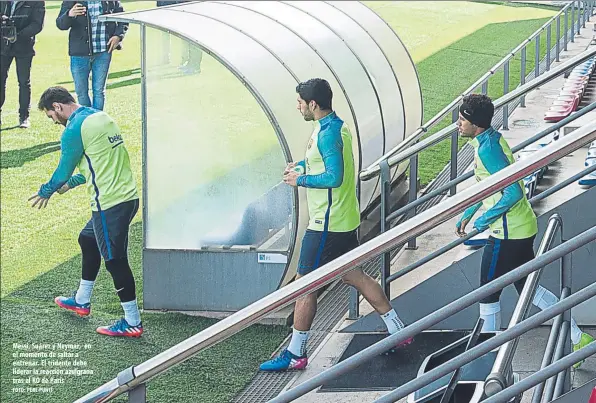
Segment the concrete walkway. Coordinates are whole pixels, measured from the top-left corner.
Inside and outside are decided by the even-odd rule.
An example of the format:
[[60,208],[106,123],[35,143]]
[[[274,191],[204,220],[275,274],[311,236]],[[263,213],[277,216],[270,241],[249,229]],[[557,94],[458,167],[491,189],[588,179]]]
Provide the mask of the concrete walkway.
[[[528,94],[526,98],[526,108],[517,108],[510,117],[509,130],[501,132],[512,147],[548,126],[543,120],[544,112],[551,106],[565,80],[562,76]],[[327,337],[317,350],[309,353],[309,366],[305,371],[298,373],[286,387],[286,391],[334,365],[351,340],[352,335],[336,332],[353,322],[345,319]],[[413,251],[403,249],[392,262],[392,273],[418,260],[455,239],[454,229],[457,218],[453,218],[418,239],[419,248]],[[460,246],[410,273],[391,285],[391,298],[395,298],[473,251],[469,248]],[[538,191],[543,190],[560,182],[585,168],[583,164],[588,149],[582,149],[553,164],[548,174],[541,182]],[[384,391],[349,393],[318,393],[314,391],[295,401],[313,403],[336,402],[370,402],[388,393]],[[519,347],[513,367],[525,378],[539,368],[544,346],[535,345],[531,342],[522,342]],[[594,34],[594,22],[587,22],[580,35],[575,35],[575,42],[568,45],[568,50],[560,55],[562,62],[584,51],[591,45]],[[544,200],[534,207],[537,215],[549,210],[583,191],[577,184],[573,184]],[[581,369],[574,372],[574,385],[578,386],[590,379],[596,377],[596,357],[591,357]],[[545,328],[534,329],[536,336],[527,339],[543,342],[549,330]],[[361,315],[365,315],[373,310],[364,299],[360,306]],[[458,189],[463,189],[475,183],[473,179],[459,185]],[[531,390],[524,394],[523,402],[530,402]],[[583,120],[596,118],[596,113],[592,112]],[[570,123],[568,131],[574,129]]]

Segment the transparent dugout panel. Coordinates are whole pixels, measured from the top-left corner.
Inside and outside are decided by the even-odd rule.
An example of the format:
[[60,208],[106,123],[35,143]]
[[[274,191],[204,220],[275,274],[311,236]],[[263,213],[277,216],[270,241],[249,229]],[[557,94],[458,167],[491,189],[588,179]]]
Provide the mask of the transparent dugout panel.
[[260,105],[241,81],[216,59],[194,44],[168,33],[147,26],[146,39],[147,90],[146,94],[147,120],[146,146],[147,158],[147,228],[146,247],[152,249],[180,249],[189,250],[237,247],[265,250],[288,251],[293,223],[293,189],[281,182],[281,177],[286,161],[276,133]]

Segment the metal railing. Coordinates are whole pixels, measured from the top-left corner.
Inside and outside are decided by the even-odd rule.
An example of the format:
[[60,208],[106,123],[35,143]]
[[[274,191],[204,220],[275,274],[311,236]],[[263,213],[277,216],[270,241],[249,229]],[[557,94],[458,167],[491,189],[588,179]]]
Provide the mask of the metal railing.
[[[459,112],[457,107],[464,97],[480,87],[483,94],[487,94],[489,80],[502,66],[504,75],[503,92],[506,96],[509,92],[510,70],[510,61],[520,52],[521,61],[520,86],[524,85],[528,79],[540,77],[541,34],[546,32],[546,54],[544,58],[545,67],[542,72],[550,72],[551,62],[551,56],[554,50],[556,62],[560,60],[561,44],[563,39],[563,48],[567,51],[568,33],[573,43],[574,39],[575,26],[579,30],[581,22],[585,22],[593,14],[595,2],[591,0],[586,2],[573,1],[563,7],[560,11],[513,50],[446,107],[415,132],[360,173],[360,180],[368,180],[380,174],[381,161],[388,161],[390,168],[409,159],[409,191],[408,204],[417,201],[419,152],[449,137],[451,141],[449,168],[449,178],[451,182],[458,177],[458,135],[455,125]],[[450,110],[452,114],[452,124],[432,136],[436,141],[427,143],[421,142],[424,146],[414,153],[405,158],[398,158],[402,154],[394,155],[399,152],[408,149],[433,127],[447,116]],[[510,103],[519,97],[513,97],[505,102],[495,104],[496,108],[501,108],[503,129],[508,131],[508,119],[515,106],[510,110]],[[527,48],[533,39],[535,41],[534,64],[534,71],[526,76]],[[352,289],[349,306],[349,318],[358,318],[358,293]],[[554,49],[551,45],[552,26],[556,21],[557,33]],[[411,238],[407,245],[407,249],[416,249],[416,238]],[[449,194],[452,196],[458,191],[454,183],[449,189]],[[564,33],[562,37],[560,31],[561,17],[564,17]],[[519,98],[519,105],[525,108],[525,95]],[[409,210],[408,219],[416,214],[416,210]],[[569,9],[572,13],[571,28],[569,28]],[[577,19],[574,17],[577,8]]]
[[[417,321],[398,332],[372,345],[273,399],[268,403],[282,403],[289,402],[313,390],[319,386],[354,369],[366,361],[378,356],[404,340],[414,336],[492,294],[540,269],[545,266],[596,240],[596,226],[537,257],[531,261],[477,289],[431,314]],[[411,381],[375,401],[377,403],[394,402],[425,386],[517,337],[596,295],[596,283],[582,289],[547,309],[527,319]],[[564,364],[548,367],[536,373],[535,382],[528,389],[552,376],[553,367],[558,369],[556,373],[595,353],[596,353],[596,343],[592,343],[590,347],[566,357]],[[491,397],[484,402],[505,402],[504,395],[515,397],[519,392],[512,394],[509,388]]]
[[[455,123],[451,124],[413,146],[409,146],[422,136],[418,131],[383,156],[360,173],[361,180],[369,180],[380,174],[380,207],[381,233],[389,228],[391,221],[406,214],[408,219],[418,214],[415,208],[443,195],[447,190],[452,197],[458,191],[456,186],[474,175],[471,171],[458,176],[458,134]],[[425,132],[443,118],[450,108],[457,106],[463,97],[479,86],[486,94],[488,79],[502,64],[508,65],[504,72],[509,73],[508,62],[521,49],[521,68],[520,85],[514,90],[509,92],[508,78],[505,74],[506,87],[503,96],[494,102],[495,110],[502,109],[505,128],[509,112],[508,105],[517,99],[521,99],[521,106],[525,105],[525,94],[530,91],[556,78],[586,60],[596,56],[596,49],[588,50],[572,58],[553,69],[550,69],[550,25],[556,19],[557,25],[556,61],[559,61],[560,50],[560,16],[565,15],[565,32],[564,49],[567,50],[568,10],[574,10],[575,2],[571,2],[502,60],[467,90],[420,129]],[[451,138],[450,180],[445,184],[418,198],[417,191],[419,153],[447,139]],[[391,184],[390,169],[406,160],[410,161],[409,185],[410,189],[407,204],[394,212],[389,211]],[[535,70],[535,78],[526,83],[526,46],[534,37],[536,44],[535,65],[539,68],[540,46],[540,34],[547,28],[547,52],[545,73],[539,77],[540,69]],[[596,106],[592,105],[575,113],[513,148],[512,152],[516,152],[593,110]],[[390,275],[391,250],[382,256],[380,264],[381,284],[389,297],[387,280],[392,281],[398,278]],[[356,319],[359,315],[359,292],[352,288],[349,303],[349,318]],[[578,12],[578,17],[584,15],[586,20],[593,15],[595,1],[590,1],[582,14]],[[416,249],[416,238],[412,237],[407,244],[407,249]],[[453,108],[453,122],[457,121],[458,107]],[[572,32],[576,24],[581,23],[572,18]],[[478,234],[470,234],[464,241]],[[576,9],[582,9],[579,1]],[[394,153],[407,147],[408,148],[396,154]]]
[[[418,261],[413,263],[396,273],[389,275],[388,271],[389,267],[383,267],[382,275],[385,279],[385,283],[381,282],[387,286],[392,282],[428,262],[479,234],[475,229],[468,233],[466,237],[458,239],[446,245]],[[535,142],[547,135],[559,129],[578,118],[596,109],[596,101],[577,113],[544,130],[512,148],[512,152],[516,152],[522,149],[526,146]],[[531,198],[529,202],[533,205],[592,172],[596,171],[596,164],[587,168]],[[407,205],[386,217],[387,222],[396,218],[404,212],[417,206]],[[459,183],[474,176],[472,170],[454,180]],[[449,184],[449,183],[440,188],[444,190]],[[418,200],[426,198],[429,194]],[[437,189],[434,193],[441,189]]]
[[[417,154],[429,146],[437,143],[449,135],[450,126],[431,136],[414,146],[387,160],[383,160],[380,164],[381,180],[381,207],[380,212],[381,232],[388,230],[392,221],[407,213],[410,219],[417,214],[416,208],[432,199],[441,195],[473,176],[473,170],[465,173],[423,196],[414,200],[393,212],[389,213],[390,183],[390,171],[392,164],[395,165],[409,158],[417,158]],[[380,272],[381,284],[389,297],[389,283],[470,239],[479,233],[473,230],[465,238],[454,241],[413,264],[392,275],[390,273],[391,251],[386,252],[381,258]],[[592,49],[574,57],[547,73],[521,86],[514,91],[494,102],[496,107],[506,103],[549,81],[580,63],[596,55],[596,49]],[[556,124],[552,125],[512,148],[512,152],[517,152],[550,134],[561,129],[569,123],[596,109],[596,102],[570,115]],[[353,290],[349,306],[351,318],[357,317],[358,292]],[[556,185],[553,190],[545,195],[542,193],[529,202],[536,202],[562,188]],[[596,167],[592,166],[583,171],[583,176],[594,171]],[[410,175],[416,175],[415,165]],[[412,239],[407,242],[411,243]]]
[[[406,160],[407,158],[397,161],[391,157],[415,144],[419,139],[457,107],[465,96],[470,94],[478,88],[482,86],[482,92],[487,94],[487,87],[488,79],[492,76],[502,67],[507,66],[516,54],[521,51],[522,67],[520,77],[521,85],[525,84],[526,74],[526,49],[529,43],[536,39],[535,68],[535,79],[540,75],[540,35],[554,23],[560,23],[561,16],[564,15],[565,28],[563,37],[558,33],[556,41],[556,60],[559,61],[560,53],[560,42],[563,38],[564,50],[567,50],[568,14],[570,9],[574,14],[576,6],[580,10],[579,1],[577,6],[574,0],[564,7],[554,16],[502,59],[498,62],[486,73],[449,104],[413,133],[366,168],[360,172],[360,179],[369,180],[380,174],[380,162],[389,160],[390,167]],[[443,129],[444,135],[441,140],[447,137],[455,127],[450,126],[451,130]],[[547,53],[550,61],[551,45],[547,37]],[[504,106],[517,97],[515,97],[497,106]],[[573,33],[576,22],[573,18],[571,32]],[[588,13],[592,16],[592,12],[585,8],[586,19]],[[547,60],[546,72],[550,70],[550,64]],[[592,10],[595,2],[589,1]],[[509,92],[507,85],[505,95]],[[577,24],[581,23],[578,18]],[[578,17],[583,13],[578,13]]]
[[[138,395],[138,401],[143,401],[145,392],[144,388],[147,381],[191,357],[200,351],[222,341],[259,320],[263,317],[288,305],[304,295],[315,291],[344,275],[361,264],[406,241],[411,237],[420,235],[453,217],[468,207],[477,203],[498,192],[505,187],[522,179],[538,169],[563,157],[596,139],[596,122],[592,122],[536,152],[528,158],[515,163],[483,181],[474,185],[442,203],[395,227],[333,261],[319,268],[308,276],[301,278],[282,288],[146,361],[123,371],[114,379],[81,398],[76,402],[106,402],[123,393],[130,391],[129,400]],[[384,340],[380,343],[395,344],[402,335],[419,329],[415,324],[406,328],[405,332],[399,332],[389,338],[390,342]]]
[[[405,222],[313,272],[310,276],[302,278],[280,289],[199,333],[144,362],[121,372],[117,377],[81,398],[76,402],[106,402],[128,391],[130,402],[145,402],[145,385],[149,380],[176,365],[190,358],[202,350],[222,341],[259,320],[263,317],[288,305],[304,295],[313,292],[335,280],[370,259],[384,253],[409,240],[426,232],[453,217],[468,207],[481,201],[505,187],[522,179],[538,169],[555,161],[596,139],[596,122],[595,121],[537,152],[529,158],[520,161],[492,176],[480,184],[476,184],[438,205]],[[527,87],[522,86],[508,96],[518,97],[540,84],[529,82]],[[587,53],[575,57],[563,65],[570,67],[592,56]],[[558,310],[563,303],[568,304],[576,301],[585,295],[580,292],[553,307]],[[513,336],[531,320],[535,320],[536,315],[511,329]],[[382,340],[389,346],[396,344],[396,337],[405,335],[403,331],[393,335],[394,341]],[[544,262],[544,258],[550,258],[555,249],[538,258],[535,262]],[[553,70],[540,77],[545,82],[553,77],[547,76],[557,70]],[[414,331],[419,328],[412,325],[405,329],[409,332]],[[582,242],[585,237],[596,236],[592,232],[577,241]],[[471,353],[486,344],[484,343],[466,353]],[[552,372],[552,365],[543,370]],[[553,309],[542,312],[553,313]]]

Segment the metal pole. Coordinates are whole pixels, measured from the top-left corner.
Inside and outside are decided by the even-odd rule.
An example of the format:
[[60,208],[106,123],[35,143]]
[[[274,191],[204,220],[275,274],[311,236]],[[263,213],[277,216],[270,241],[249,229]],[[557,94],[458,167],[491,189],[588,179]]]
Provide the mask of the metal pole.
[[546,57],[546,71],[550,71],[551,59],[551,30],[552,26],[550,23],[547,28],[547,37],[546,42],[547,40]]
[[[387,232],[388,227],[386,217],[389,211],[389,197],[391,182],[391,174],[387,159],[380,162],[381,173],[380,177],[381,183],[381,233]],[[386,251],[381,258],[381,285],[388,299],[390,297],[390,283],[386,281],[390,275],[391,251]]]
[[488,79],[482,83],[481,92],[482,94],[487,95],[488,93]]
[[577,34],[579,35],[581,32],[581,1],[579,0],[577,2],[578,11],[577,28]]
[[506,402],[523,392],[531,388],[540,382],[546,377],[556,374],[565,368],[573,365],[576,361],[584,359],[592,355],[596,354],[596,343],[591,343],[591,344],[580,350],[568,356],[567,356],[555,363],[550,365],[545,369],[535,373],[495,396],[483,401],[483,403],[499,403]]
[[535,78],[537,78],[540,74],[540,35],[537,35],[535,41]]
[[[507,61],[504,66],[504,95],[505,95],[510,92],[509,91],[509,82],[510,66],[509,61]],[[502,109],[503,115],[503,122],[502,129],[504,130],[508,130],[509,108],[509,104],[505,104]]]
[[[558,361],[562,358],[564,354],[564,350],[565,340],[567,337],[570,325],[570,323],[564,320],[561,326],[561,328],[557,342],[556,348],[553,357],[552,362],[554,363]],[[556,378],[553,376],[546,381],[543,400],[545,402],[550,402],[553,398],[554,391]]]
[[[573,289],[572,285],[572,262],[573,254],[568,254],[562,257],[561,274],[561,284],[562,288],[566,288]],[[565,372],[563,378],[564,381],[562,385],[564,394],[571,390],[571,368],[568,368]],[[568,336],[565,340],[564,351],[564,355],[569,355],[572,351],[571,333],[570,330]],[[572,320],[571,309],[567,310],[563,315],[564,322],[571,323]],[[555,395],[556,393],[557,387],[555,387]]]
[[574,43],[575,31],[575,2],[573,2],[571,8],[571,28],[570,35],[571,33],[570,42],[573,43]]
[[147,168],[147,120],[148,115],[147,106],[147,45],[146,26],[141,24],[140,29],[141,51],[141,113],[142,147],[142,183],[145,184],[142,188],[142,205],[143,251],[146,245],[148,226],[148,195],[147,176],[148,175]]
[[564,29],[564,51],[567,51],[568,49],[568,35],[569,31],[568,24],[569,21],[568,16],[568,8],[565,9]]
[[349,299],[348,306],[349,304],[348,315],[348,320],[356,320],[360,318],[359,311],[359,303],[360,295],[358,290],[354,287],[350,287],[349,295]]
[[[526,276],[536,269],[543,267],[570,252],[596,239],[596,226],[531,261],[477,289],[411,324],[402,330],[372,345],[275,398],[269,403],[276,403],[289,402],[327,382],[352,370],[364,362],[385,352],[400,342],[425,330],[445,319],[490,295],[495,291],[503,288]],[[573,305],[591,297],[586,288],[549,308],[536,314],[520,324],[482,343],[477,347],[457,357],[399,388],[397,399],[401,398],[480,356],[529,329],[538,326],[547,320],[562,312],[568,304]],[[442,204],[449,203],[463,195],[466,190]],[[596,295],[596,283],[588,287]],[[317,273],[321,268],[312,273]]]
[[[552,357],[556,346],[556,344],[563,320],[563,314],[557,316],[552,324],[540,369],[541,370],[545,369],[552,361]],[[536,386],[533,394],[531,403],[540,403],[542,398],[545,384],[546,383],[542,382]],[[561,294],[561,300],[567,298],[570,294],[570,288],[565,288]]]
[[[458,149],[459,131],[455,130],[451,135],[451,147],[450,170],[450,182],[457,178],[458,174]],[[457,122],[459,118],[459,108],[455,108],[452,113],[452,119],[453,123]],[[454,196],[457,191],[457,186],[453,185],[450,189],[450,196]]]
[[564,394],[564,389],[565,391],[564,385],[567,378],[568,369],[564,369],[563,371],[559,372],[559,373],[556,378],[555,386],[554,388],[553,399],[557,399],[562,395]]
[[[484,387],[485,394],[490,397],[500,392],[508,386],[506,375],[510,370],[513,356],[516,350],[519,339],[515,339],[514,341],[507,343],[500,348],[495,359],[490,375],[487,377]],[[527,278],[507,328],[511,328],[520,322],[527,316],[532,300],[537,288],[542,269],[540,269],[530,274]],[[537,254],[539,256],[545,253],[552,245],[558,228],[561,227],[562,220],[559,214],[553,214],[549,219],[547,228],[540,244]]]
[[561,49],[560,45],[561,33],[561,27],[560,14],[557,18],[556,27],[557,32],[556,37],[556,62],[560,62],[560,55]]
[[[525,45],[522,49],[521,54],[521,65],[520,82],[520,86],[524,85],[526,81],[526,67],[527,49]],[[522,96],[520,100],[520,105],[521,107],[525,107],[525,96]]]
[[[414,154],[410,159],[410,163],[409,204],[417,199],[418,181],[418,154]],[[417,250],[416,237],[411,237],[408,241],[406,248],[408,250]],[[416,210],[415,208],[410,211],[409,218],[410,219],[416,216]]]
[[[373,402],[378,403],[387,403],[394,402],[407,396],[413,392],[443,376],[451,371],[468,363],[492,350],[502,344],[503,341],[508,341],[523,334],[527,331],[540,325],[569,307],[580,303],[596,295],[596,284],[593,284],[579,291],[568,298],[537,314],[525,320],[512,328],[505,331],[482,343],[478,346],[456,357],[407,383]],[[279,403],[289,401],[273,399],[271,402]],[[582,296],[577,303],[575,299],[580,295]]]
[[586,28],[587,12],[587,5],[585,1],[583,2],[582,23],[582,27],[585,28]]

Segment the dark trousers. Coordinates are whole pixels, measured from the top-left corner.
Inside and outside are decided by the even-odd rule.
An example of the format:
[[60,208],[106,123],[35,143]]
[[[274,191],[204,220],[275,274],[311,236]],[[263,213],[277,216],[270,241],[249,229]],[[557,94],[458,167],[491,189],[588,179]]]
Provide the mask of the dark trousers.
[[9,70],[14,58],[16,61],[16,70],[19,87],[19,116],[21,120],[29,117],[31,94],[31,90],[30,75],[33,56],[19,57],[2,55],[0,60],[1,74],[0,112],[5,100],[6,84]]

